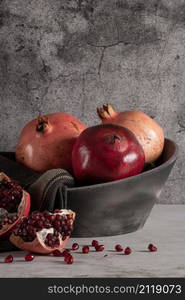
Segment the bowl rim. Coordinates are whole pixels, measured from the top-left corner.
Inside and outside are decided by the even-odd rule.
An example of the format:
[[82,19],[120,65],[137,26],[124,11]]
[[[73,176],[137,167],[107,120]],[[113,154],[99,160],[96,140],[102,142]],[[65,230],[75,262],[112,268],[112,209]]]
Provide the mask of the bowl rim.
[[165,138],[165,141],[169,141],[170,142],[174,145],[175,149],[173,154],[167,161],[160,165],[150,170],[148,170],[142,173],[136,174],[138,175],[130,176],[130,177],[108,182],[95,184],[91,185],[81,186],[77,187],[73,187],[67,188],[67,191],[78,191],[91,189],[95,189],[102,188],[108,186],[116,185],[117,183],[126,182],[124,183],[129,182],[133,180],[133,178],[137,178],[138,179],[146,176],[150,173],[151,174],[155,173],[165,168],[169,165],[176,161],[179,149],[179,148],[176,142],[168,138]]

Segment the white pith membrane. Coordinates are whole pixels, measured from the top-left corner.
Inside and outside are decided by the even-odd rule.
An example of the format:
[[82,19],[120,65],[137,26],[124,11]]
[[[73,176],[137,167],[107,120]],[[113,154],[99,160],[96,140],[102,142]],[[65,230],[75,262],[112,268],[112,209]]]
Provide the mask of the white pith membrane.
[[43,228],[42,230],[37,232],[36,234],[38,238],[44,241],[45,241],[47,234],[49,233],[53,234],[54,232],[54,228],[48,228],[50,229]]
[[0,221],[1,223],[2,219],[8,215],[8,211],[2,207],[0,207]]

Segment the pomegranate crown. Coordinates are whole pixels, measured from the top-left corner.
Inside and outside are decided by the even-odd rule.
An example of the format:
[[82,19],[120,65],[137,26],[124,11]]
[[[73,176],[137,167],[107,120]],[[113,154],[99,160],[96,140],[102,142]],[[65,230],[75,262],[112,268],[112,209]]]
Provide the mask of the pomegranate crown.
[[45,116],[40,116],[37,118],[37,122],[36,129],[38,132],[42,132],[44,133],[47,129],[49,126],[49,122],[47,117]]
[[104,120],[102,119],[107,119],[111,118],[116,115],[116,113],[114,109],[111,104],[105,104],[107,105],[103,105],[103,107],[97,108],[97,113],[100,118],[100,119]]

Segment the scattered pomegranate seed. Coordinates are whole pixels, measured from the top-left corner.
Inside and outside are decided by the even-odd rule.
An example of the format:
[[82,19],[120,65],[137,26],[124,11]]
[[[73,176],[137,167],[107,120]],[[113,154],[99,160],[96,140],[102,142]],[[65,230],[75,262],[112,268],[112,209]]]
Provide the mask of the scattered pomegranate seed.
[[115,249],[118,253],[119,252],[123,251],[123,247],[119,244],[118,243],[115,247]]
[[4,261],[6,262],[4,263],[12,263],[13,261],[13,257],[14,256],[10,255],[6,257]]
[[63,256],[61,251],[57,249],[52,252],[54,256],[58,256],[57,257]]
[[65,257],[66,256],[71,255],[70,252],[70,250],[69,249],[65,249],[61,254],[61,256]]
[[25,261],[32,261],[34,259],[34,255],[32,253],[28,253],[25,257]]
[[92,246],[95,247],[99,245],[99,242],[97,240],[93,240],[92,242]]
[[151,252],[153,252],[157,251],[157,247],[152,244],[150,244],[149,243],[148,248]]
[[72,248],[72,250],[78,250],[79,248],[79,247],[78,243],[73,243]]
[[72,264],[74,260],[72,255],[71,254],[67,254],[69,255],[65,256],[64,261],[68,264]]
[[126,255],[132,254],[131,253],[132,251],[130,247],[126,247],[124,253]]
[[153,246],[153,244],[149,244],[148,246],[148,250],[150,250]]
[[82,248],[82,252],[85,254],[89,253],[89,246],[83,246]]
[[104,245],[97,245],[95,248],[96,251],[103,251],[104,249]]

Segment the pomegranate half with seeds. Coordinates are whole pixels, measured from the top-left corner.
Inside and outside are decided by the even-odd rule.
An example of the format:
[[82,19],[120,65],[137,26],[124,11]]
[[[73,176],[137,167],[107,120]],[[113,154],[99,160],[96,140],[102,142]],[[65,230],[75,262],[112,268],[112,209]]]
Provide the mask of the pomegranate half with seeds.
[[8,237],[17,224],[20,222],[22,217],[28,215],[30,210],[30,196],[27,192],[22,189],[22,187],[13,181],[6,175],[4,173],[0,173],[0,238]]
[[65,248],[70,236],[73,229],[73,223],[75,218],[75,214],[73,211],[64,209],[61,210],[57,209],[52,213],[47,211],[41,212],[32,212],[29,216],[22,218],[22,221],[13,232],[10,237],[10,240],[14,245],[23,250],[27,250],[31,252],[39,253],[44,254],[49,254],[57,249],[61,250],[61,249]]

